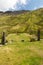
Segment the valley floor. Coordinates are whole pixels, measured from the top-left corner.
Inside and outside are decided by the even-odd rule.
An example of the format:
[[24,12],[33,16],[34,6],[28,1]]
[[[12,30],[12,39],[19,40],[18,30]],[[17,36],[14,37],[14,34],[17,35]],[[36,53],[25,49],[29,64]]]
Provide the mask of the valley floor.
[[0,65],[43,65],[43,40],[39,41],[38,43],[38,41],[34,42],[18,42],[8,43],[8,44],[4,46],[0,46]]

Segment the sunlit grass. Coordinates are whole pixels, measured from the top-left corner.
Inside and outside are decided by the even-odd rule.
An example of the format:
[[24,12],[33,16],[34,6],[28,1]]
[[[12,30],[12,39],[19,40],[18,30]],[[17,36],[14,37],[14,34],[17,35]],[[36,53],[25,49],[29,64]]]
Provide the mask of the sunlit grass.
[[43,41],[38,42],[38,41],[34,42],[17,42],[7,43],[7,45],[3,46],[0,47],[0,65],[43,65]]

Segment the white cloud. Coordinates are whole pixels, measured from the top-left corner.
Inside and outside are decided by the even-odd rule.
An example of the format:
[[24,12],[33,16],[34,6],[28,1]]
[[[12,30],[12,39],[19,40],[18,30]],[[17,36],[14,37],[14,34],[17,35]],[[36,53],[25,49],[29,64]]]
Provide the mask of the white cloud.
[[[43,4],[40,5],[40,4],[38,4],[39,6],[29,7],[30,5],[33,6],[34,4],[32,3],[32,0],[0,0],[0,11],[5,11],[10,9],[11,10],[12,9],[13,10],[14,9],[14,10],[17,10],[22,8],[28,9],[26,7],[29,7],[30,10],[31,8],[34,9],[34,10],[38,8],[43,7]],[[31,4],[29,4],[30,2]],[[34,0],[33,0],[34,1]]]
[[26,1],[28,0],[0,0],[0,10],[6,11],[7,10],[10,8],[14,8],[12,7],[16,5],[16,3],[20,2],[18,3],[26,4]]
[[27,0],[21,0],[22,5],[23,4],[27,4],[26,3]]
[[39,8],[43,8],[43,5],[38,6],[36,8],[36,5],[33,9],[35,10]]

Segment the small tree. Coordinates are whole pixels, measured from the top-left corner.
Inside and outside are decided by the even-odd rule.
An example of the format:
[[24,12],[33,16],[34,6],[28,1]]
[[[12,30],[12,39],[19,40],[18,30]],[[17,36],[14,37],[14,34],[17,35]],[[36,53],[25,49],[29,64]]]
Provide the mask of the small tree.
[[40,41],[40,29],[38,29],[37,36],[38,39],[36,40]]
[[3,32],[2,35],[2,42],[1,42],[4,46],[6,41],[5,38],[5,32]]

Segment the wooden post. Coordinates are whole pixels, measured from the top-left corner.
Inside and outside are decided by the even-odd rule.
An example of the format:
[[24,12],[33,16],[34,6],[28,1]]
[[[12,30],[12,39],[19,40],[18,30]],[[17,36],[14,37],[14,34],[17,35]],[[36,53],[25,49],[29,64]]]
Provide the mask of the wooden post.
[[40,29],[38,29],[37,36],[38,39],[36,40],[40,41]]
[[2,43],[1,41],[2,45],[5,45],[6,40],[5,39],[5,32],[3,32],[2,35]]

